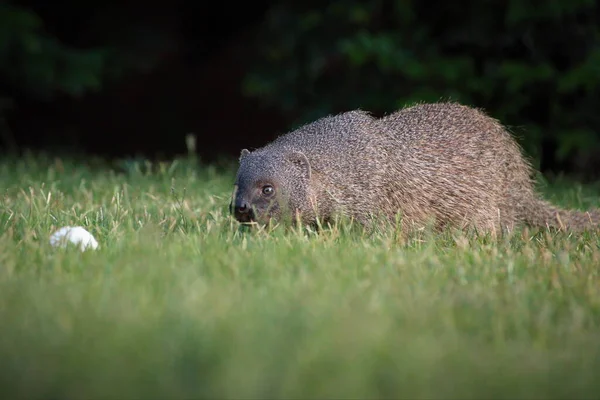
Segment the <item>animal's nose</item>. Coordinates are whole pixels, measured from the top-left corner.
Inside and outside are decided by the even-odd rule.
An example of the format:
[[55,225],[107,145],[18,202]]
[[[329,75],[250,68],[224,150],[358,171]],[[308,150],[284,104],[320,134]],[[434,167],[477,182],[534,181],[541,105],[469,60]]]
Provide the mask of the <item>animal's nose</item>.
[[242,203],[236,205],[235,210],[236,212],[241,214],[248,213],[249,209],[248,205],[246,202],[242,202]]
[[243,201],[239,201],[241,202],[236,202],[234,209],[234,214],[236,219],[241,222],[250,222],[253,218],[253,214],[252,210],[250,206],[247,202]]

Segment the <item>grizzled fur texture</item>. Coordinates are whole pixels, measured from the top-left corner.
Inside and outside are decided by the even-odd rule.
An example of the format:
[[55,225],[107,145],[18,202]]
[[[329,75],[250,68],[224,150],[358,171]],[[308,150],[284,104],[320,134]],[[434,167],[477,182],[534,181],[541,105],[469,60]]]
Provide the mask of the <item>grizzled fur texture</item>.
[[278,220],[285,216],[299,218],[305,225],[314,223],[317,217],[323,222],[328,222],[337,214],[351,217],[366,226],[371,226],[373,216],[382,215],[393,224],[400,215],[403,228],[409,230],[433,223],[437,228],[450,227],[495,233],[524,224],[536,227],[552,227],[579,231],[600,226],[600,210],[586,212],[559,209],[541,199],[535,191],[532,168],[522,154],[519,146],[499,122],[477,109],[451,102],[414,105],[378,119],[360,110],[325,117],[280,137],[269,144],[252,152],[242,150],[231,209],[240,222]]

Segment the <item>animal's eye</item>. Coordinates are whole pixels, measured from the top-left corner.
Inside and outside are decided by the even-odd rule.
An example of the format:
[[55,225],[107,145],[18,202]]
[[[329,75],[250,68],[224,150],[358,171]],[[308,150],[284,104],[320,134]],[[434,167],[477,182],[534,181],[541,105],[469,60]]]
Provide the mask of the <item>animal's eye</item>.
[[271,195],[273,193],[274,189],[271,185],[264,185],[262,189],[262,193],[265,195]]

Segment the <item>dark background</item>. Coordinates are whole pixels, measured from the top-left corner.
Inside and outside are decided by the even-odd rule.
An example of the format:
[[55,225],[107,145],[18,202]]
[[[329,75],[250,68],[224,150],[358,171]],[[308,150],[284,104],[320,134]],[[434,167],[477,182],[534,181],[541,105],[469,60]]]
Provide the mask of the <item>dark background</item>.
[[594,0],[563,0],[527,2],[523,0],[489,1],[260,1],[256,2],[144,1],[60,1],[5,1],[0,6],[0,144],[5,152],[41,151],[59,154],[71,153],[116,158],[133,157],[170,158],[186,153],[185,135],[193,132],[198,138],[197,152],[203,162],[237,157],[241,148],[256,148],[297,125],[331,113],[360,107],[381,116],[411,102],[451,99],[482,108],[508,126],[544,174],[571,174],[583,179],[600,179],[600,5]]

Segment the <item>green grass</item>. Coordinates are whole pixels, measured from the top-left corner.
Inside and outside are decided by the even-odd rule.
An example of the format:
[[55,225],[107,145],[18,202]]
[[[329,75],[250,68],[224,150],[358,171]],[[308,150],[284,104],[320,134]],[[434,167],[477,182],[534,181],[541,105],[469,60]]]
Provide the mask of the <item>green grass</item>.
[[[393,233],[369,237],[340,226],[317,233],[307,230],[247,231],[228,218],[227,209],[234,171],[215,167],[195,169],[185,162],[157,166],[151,173],[132,167],[124,174],[103,167],[42,157],[0,162],[0,398],[59,399],[322,398],[598,398],[600,391],[600,237],[592,233],[579,237],[563,234],[522,232],[496,241],[450,234],[399,243]],[[600,204],[600,187],[561,182],[543,187],[547,198],[564,206],[588,208]],[[95,252],[51,248],[48,235],[64,225],[80,225],[92,232],[101,245]]]

